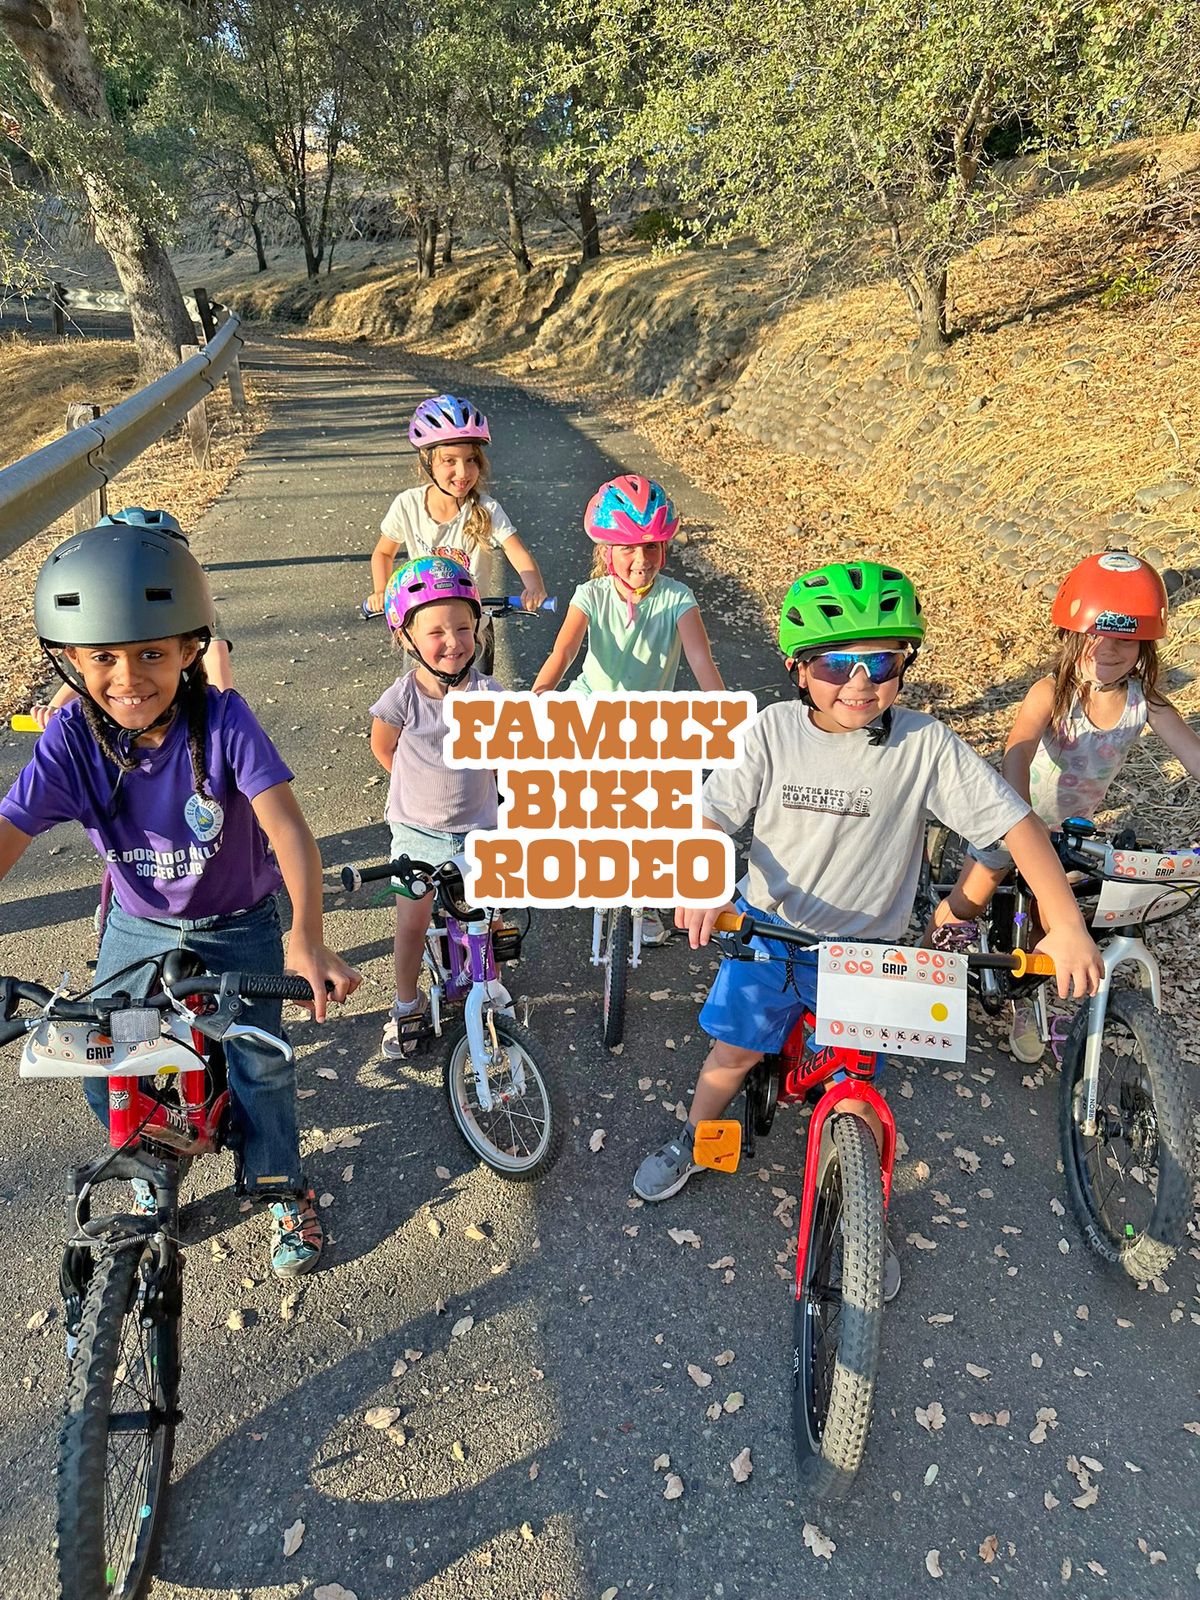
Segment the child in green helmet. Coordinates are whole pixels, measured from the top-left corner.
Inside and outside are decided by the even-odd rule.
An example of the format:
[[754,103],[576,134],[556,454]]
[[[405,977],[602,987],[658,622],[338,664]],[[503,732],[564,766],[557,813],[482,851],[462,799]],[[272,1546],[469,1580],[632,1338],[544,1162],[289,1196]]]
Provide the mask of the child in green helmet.
[[[894,568],[864,561],[829,565],[799,577],[783,601],[778,639],[799,699],[765,707],[747,733],[741,764],[713,771],[702,791],[704,826],[734,834],[753,818],[747,865],[734,901],[726,906],[675,912],[694,949],[707,943],[719,912],[734,910],[827,937],[896,942],[908,928],[916,891],[927,815],[933,815],[974,843],[1003,839],[1037,897],[1047,933],[1039,948],[1054,957],[1060,995],[1094,993],[1104,969],[1043,826],[1004,780],[940,721],[895,703],[925,633],[925,621],[912,582]],[[641,1163],[632,1186],[642,1200],[659,1202],[677,1193],[698,1168],[691,1155],[696,1124],[721,1117],[757,1061],[780,1048],[803,1010],[815,1010],[816,954],[758,938],[753,946],[774,959],[760,963],[722,962],[699,1018],[713,1042],[697,1083],[687,1126]],[[900,1283],[899,1263],[889,1245],[884,1298],[893,1298]]]

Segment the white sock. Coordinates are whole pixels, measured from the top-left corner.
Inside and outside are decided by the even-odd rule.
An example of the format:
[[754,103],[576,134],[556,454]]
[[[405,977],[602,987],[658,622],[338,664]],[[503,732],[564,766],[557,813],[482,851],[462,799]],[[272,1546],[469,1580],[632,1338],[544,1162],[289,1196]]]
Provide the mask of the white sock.
[[403,1001],[396,997],[393,1004],[393,1012],[398,1017],[411,1015],[421,1007],[421,998],[419,994],[413,1001]]

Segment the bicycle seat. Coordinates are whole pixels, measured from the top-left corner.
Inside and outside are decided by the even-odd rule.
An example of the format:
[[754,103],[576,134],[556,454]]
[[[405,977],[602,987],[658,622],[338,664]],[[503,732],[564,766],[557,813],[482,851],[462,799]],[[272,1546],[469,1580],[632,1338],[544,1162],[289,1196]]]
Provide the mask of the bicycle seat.
[[193,952],[186,949],[176,949],[168,952],[163,961],[162,978],[164,985],[170,985],[181,980],[197,977],[207,973],[205,962]]

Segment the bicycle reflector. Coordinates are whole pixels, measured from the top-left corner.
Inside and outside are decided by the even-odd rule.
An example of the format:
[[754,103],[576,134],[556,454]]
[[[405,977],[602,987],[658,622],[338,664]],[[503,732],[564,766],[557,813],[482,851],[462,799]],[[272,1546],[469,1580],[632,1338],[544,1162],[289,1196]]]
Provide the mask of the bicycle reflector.
[[697,1164],[722,1172],[735,1172],[739,1164],[742,1139],[742,1126],[739,1120],[726,1119],[722,1120],[703,1120],[698,1123],[695,1131],[693,1147],[693,1158]]

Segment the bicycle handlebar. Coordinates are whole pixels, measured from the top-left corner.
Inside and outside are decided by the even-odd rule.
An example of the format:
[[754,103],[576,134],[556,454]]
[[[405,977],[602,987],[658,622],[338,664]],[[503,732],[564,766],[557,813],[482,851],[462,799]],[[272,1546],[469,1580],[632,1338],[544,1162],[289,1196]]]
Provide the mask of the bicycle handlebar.
[[41,724],[32,715],[17,713],[10,718],[10,728],[15,732],[40,734],[42,730]]
[[[520,595],[481,597],[481,609],[487,616],[496,617],[514,615],[533,615],[526,612]],[[360,614],[364,620],[376,620],[384,615],[382,611],[371,609],[368,600],[360,603]],[[557,613],[557,596],[549,596],[538,606],[538,613]]]
[[[23,1002],[38,1008],[54,1020],[85,1022],[104,1027],[114,1011],[134,1008],[164,1011],[174,1002],[206,995],[219,995],[225,979],[208,974],[175,981],[158,993],[138,998],[122,993],[83,999],[58,994],[45,986],[12,977],[0,977],[0,1046],[28,1032],[26,1019],[16,1018],[17,1006]],[[290,973],[236,974],[236,993],[246,999],[278,999],[310,1004],[314,997],[309,981]]]
[[[821,937],[771,921],[753,918],[741,913],[722,912],[714,924],[713,933],[733,935],[742,946],[755,937],[773,939],[802,948],[811,948],[824,941]],[[1019,979],[1028,976],[1051,977],[1056,973],[1053,959],[1042,952],[1020,950],[1010,953],[967,953],[968,967],[972,970],[1007,970]]]

